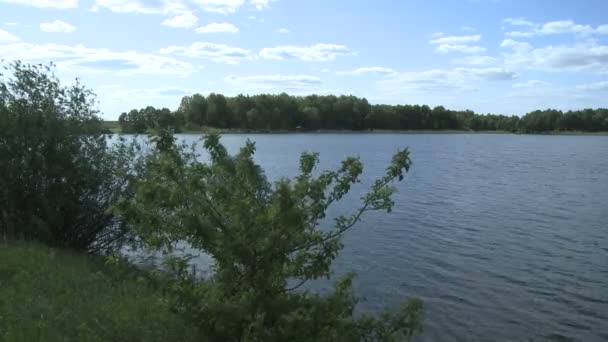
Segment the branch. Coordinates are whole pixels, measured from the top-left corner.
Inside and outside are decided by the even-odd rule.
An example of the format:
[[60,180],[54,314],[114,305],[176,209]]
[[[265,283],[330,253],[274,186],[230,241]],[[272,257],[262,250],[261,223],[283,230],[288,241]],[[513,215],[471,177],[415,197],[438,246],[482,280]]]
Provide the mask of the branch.
[[288,292],[293,291],[297,289],[306,283],[309,279],[302,279],[298,284],[290,288],[284,289],[283,293],[284,292]]
[[212,203],[207,194],[204,190],[203,192],[203,196],[207,204],[211,209],[213,212],[211,216],[215,220],[217,225],[225,232],[227,232],[227,226],[223,223],[224,219],[220,213],[215,207]]
[[[332,194],[328,200],[324,203],[322,211],[318,211],[313,217],[311,217],[307,224],[310,229],[314,229],[317,225],[321,214],[325,212],[329,206],[339,198],[334,194]],[[337,171],[335,172],[331,172],[333,173],[330,178],[326,185],[326,187],[339,180],[339,178],[342,173],[341,171]],[[335,185],[334,188],[335,190]]]
[[[328,234],[323,238],[321,240],[312,242],[305,245],[294,248],[291,252],[292,253],[299,251],[303,249],[308,249],[317,245],[322,244],[341,235],[354,226],[358,221],[359,223],[361,217],[364,212],[382,209],[383,208],[369,208],[372,203],[372,199],[369,195],[365,200],[364,204],[353,217],[352,222],[336,231]],[[387,177],[380,183],[379,183],[376,189],[381,189],[390,183],[393,179],[392,177]],[[376,185],[372,186],[376,188]]]

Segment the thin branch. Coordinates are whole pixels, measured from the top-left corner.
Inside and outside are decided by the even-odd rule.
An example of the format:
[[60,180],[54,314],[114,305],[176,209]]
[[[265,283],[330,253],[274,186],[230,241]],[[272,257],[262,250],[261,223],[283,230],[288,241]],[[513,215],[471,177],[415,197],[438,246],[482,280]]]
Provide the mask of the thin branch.
[[[314,229],[317,225],[321,214],[332,204],[337,200],[337,196],[334,195],[329,198],[324,204],[323,212],[322,210],[318,212],[311,218],[307,224],[309,228],[310,229]],[[341,173],[339,172],[334,172],[334,173],[331,177],[329,183],[328,181],[327,186],[331,185],[334,182],[338,180]]]
[[224,221],[224,219],[219,211],[220,210],[217,210],[213,204],[205,191],[203,191],[203,196],[206,203],[211,209],[213,212],[212,217],[218,226],[225,232],[227,232],[227,227],[223,221]]
[[284,292],[288,292],[293,291],[297,289],[306,283],[309,279],[302,279],[298,284],[290,288],[284,289]]
[[[351,228],[358,222],[359,222],[361,217],[364,212],[369,211],[381,209],[381,208],[370,208],[371,202],[369,197],[365,200],[364,204],[353,217],[352,222],[336,231],[328,234],[323,238],[321,240],[312,242],[305,245],[299,246],[294,248],[291,252],[292,253],[305,249],[309,249],[310,248],[324,243],[341,235],[345,232]],[[394,179],[390,177],[386,177],[384,181],[379,184],[378,189],[382,189]]]

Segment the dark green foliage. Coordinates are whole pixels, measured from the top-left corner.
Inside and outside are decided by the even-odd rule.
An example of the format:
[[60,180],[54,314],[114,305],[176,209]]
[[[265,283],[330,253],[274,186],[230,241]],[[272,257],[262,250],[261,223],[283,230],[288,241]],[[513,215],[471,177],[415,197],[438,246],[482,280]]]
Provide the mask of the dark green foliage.
[[175,145],[173,136],[165,131],[155,138],[156,150],[149,155],[145,172],[135,185],[136,192],[134,198],[121,200],[116,208],[146,245],[153,248],[170,248],[175,241],[184,241],[212,256],[215,262],[214,273],[210,278],[198,281],[187,272],[186,261],[178,259],[173,265],[178,280],[172,288],[177,298],[175,309],[199,327],[206,341],[399,341],[409,338],[420,329],[421,302],[409,300],[397,311],[378,317],[355,315],[356,298],[351,289],[352,275],[339,280],[332,292],[322,295],[303,291],[301,286],[308,281],[330,276],[332,263],[342,248],[341,236],[356,224],[364,213],[370,211],[390,211],[392,207],[393,181],[402,179],[410,166],[409,152],[405,149],[396,153],[384,177],[374,182],[368,193],[361,198],[361,207],[352,214],[328,220],[325,213],[331,205],[341,200],[359,180],[364,165],[356,158],[347,158],[336,171],[317,172],[318,154],[305,152],[300,159],[300,174],[292,180],[283,179],[271,184],[253,160],[255,145],[250,141],[235,155],[229,155],[217,135],[208,135],[203,141],[210,158],[208,163],[202,162],[184,148]]
[[577,111],[569,111],[565,113],[555,110],[550,109],[543,111],[535,111],[528,114],[521,119],[520,124],[521,130],[525,132],[567,131],[580,131],[593,132],[608,131],[608,109],[588,109]]
[[184,124],[184,118],[182,112],[173,113],[167,108],[157,109],[151,106],[138,110],[134,109],[127,113],[122,113],[119,117],[119,124],[123,133],[144,133],[149,129],[154,129],[158,128],[167,129],[172,129],[176,131]]
[[520,129],[525,132],[539,132],[556,131],[560,129],[561,123],[561,119],[563,115],[562,111],[552,110],[548,110],[544,111],[536,111],[529,113],[520,120]]
[[[304,97],[290,96],[283,93],[278,95],[265,94],[252,96],[240,95],[227,98],[219,94],[211,94],[206,98],[199,94],[184,97],[177,111],[173,113],[174,123],[161,124],[160,127],[178,128],[182,123],[188,131],[205,127],[259,131],[328,130],[459,130],[519,132],[525,133],[569,131],[608,131],[608,109],[588,109],[565,113],[554,110],[536,111],[529,113],[523,117],[487,114],[481,115],[469,110],[463,111],[448,110],[441,106],[431,108],[425,105],[370,105],[366,99],[352,96],[324,96],[312,95]],[[141,133],[154,126],[146,117],[143,109],[121,114],[123,133]],[[131,124],[132,120],[141,124]],[[167,109],[166,115],[170,115]]]
[[207,120],[206,116],[207,110],[207,102],[204,96],[199,94],[195,94],[192,96],[186,96],[182,98],[178,111],[183,117],[186,124],[200,127],[201,126],[205,125]]
[[0,341],[7,342],[37,341],[52,342],[80,341],[109,342],[196,341],[196,329],[170,310],[170,301],[163,290],[167,281],[160,276],[140,271],[120,260],[112,258],[93,257],[36,244],[11,241],[0,243]]
[[10,75],[0,76],[0,235],[39,240],[54,245],[81,250],[98,251],[109,247],[123,236],[122,226],[108,210],[126,186],[125,171],[126,161],[130,159],[129,148],[123,144],[112,150],[108,147],[106,136],[101,133],[106,131],[95,110],[93,94],[77,82],[70,87],[62,87],[51,73],[51,67],[15,63],[6,68]]

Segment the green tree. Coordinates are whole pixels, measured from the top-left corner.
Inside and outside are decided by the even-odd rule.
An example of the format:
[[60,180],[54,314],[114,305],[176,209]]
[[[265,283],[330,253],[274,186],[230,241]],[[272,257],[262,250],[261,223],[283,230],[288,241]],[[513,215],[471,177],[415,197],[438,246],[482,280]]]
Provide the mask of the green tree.
[[228,99],[231,112],[233,113],[234,119],[239,128],[244,128],[248,129],[253,128],[250,122],[252,122],[248,116],[248,112],[253,109],[253,102],[249,96],[245,96],[241,94],[237,96]]
[[[438,106],[432,109],[426,105],[370,105],[365,98],[359,98],[352,96],[326,96],[312,95],[304,97],[292,96],[282,93],[278,95],[263,94],[252,96],[239,96],[226,98],[219,94],[211,94],[208,99],[196,94],[191,97],[187,96],[183,98],[178,112],[184,113],[184,119],[187,126],[196,127],[203,125],[221,128],[240,128],[264,130],[294,130],[298,128],[315,129],[335,129],[358,130],[389,129],[414,130],[470,130],[525,132],[574,131],[608,131],[608,109],[586,109],[564,113],[560,111],[550,110],[530,112],[523,117],[488,114],[484,115],[476,114],[470,110],[449,110],[442,106]],[[130,131],[137,131],[137,118],[128,117],[125,112],[119,120],[126,121]]]
[[198,326],[207,341],[398,341],[409,338],[420,329],[421,302],[411,299],[397,310],[374,318],[368,315],[355,316],[356,298],[351,287],[353,275],[338,280],[333,292],[323,295],[303,291],[301,286],[308,281],[330,276],[332,263],[342,248],[342,236],[358,222],[364,213],[379,210],[390,211],[394,204],[391,199],[394,189],[391,185],[395,179],[401,180],[411,166],[407,149],[396,153],[384,177],[376,180],[362,200],[361,207],[351,215],[335,217],[332,228],[325,227],[327,209],[346,195],[354,184],[358,183],[363,170],[363,164],[356,158],[347,158],[336,171],[317,172],[318,154],[305,152],[300,159],[300,174],[292,180],[284,178],[274,183],[268,181],[262,169],[253,160],[255,145],[250,141],[235,155],[228,154],[218,135],[208,135],[203,142],[211,161],[201,163],[192,152],[175,145],[175,139],[166,132],[155,138],[156,150],[148,157],[146,171],[135,185],[135,197],[119,202],[116,210],[129,222],[142,240],[151,248],[169,248],[177,241],[184,241],[212,256],[215,261],[214,274],[208,279],[197,281],[186,270],[186,259],[175,263],[178,280],[172,288],[176,293],[175,309]]
[[320,116],[319,109],[315,107],[305,107],[302,111],[303,120],[303,124],[306,129],[312,129],[310,130],[318,129],[320,125]]
[[212,127],[216,127],[223,128],[230,127],[231,119],[230,111],[228,106],[227,101],[224,95],[212,93],[207,97],[207,107],[206,118],[205,123]]
[[17,62],[5,67],[7,73],[0,76],[0,236],[5,236],[39,240],[52,245],[80,250],[97,251],[108,248],[124,235],[124,227],[109,210],[118,197],[125,194],[128,170],[126,166],[131,159],[128,146],[118,143],[115,148],[109,148],[102,124],[94,107],[95,96],[78,82],[69,87],[63,87],[53,75],[51,66],[27,65]]
[[126,112],[122,113],[119,117],[119,124],[123,133],[144,133],[148,126],[148,121],[146,117],[145,112],[142,110],[133,109],[127,113]]
[[186,96],[182,98],[178,111],[182,113],[186,122],[194,126],[198,127],[202,126],[206,124],[207,116],[207,101],[203,95],[199,94],[195,94],[191,96]]
[[541,132],[556,131],[560,129],[563,113],[560,111],[549,109],[548,110],[542,111],[538,110],[527,114],[521,118],[520,123],[520,128],[525,132]]

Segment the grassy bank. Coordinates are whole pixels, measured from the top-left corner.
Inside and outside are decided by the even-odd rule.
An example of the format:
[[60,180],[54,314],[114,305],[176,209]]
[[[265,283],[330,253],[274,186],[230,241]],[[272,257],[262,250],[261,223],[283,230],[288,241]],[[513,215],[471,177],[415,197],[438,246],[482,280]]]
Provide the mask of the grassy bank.
[[121,131],[121,129],[118,121],[104,121],[103,124],[106,129],[113,133],[120,133]]
[[0,242],[0,341],[153,341],[193,341],[196,332],[170,310],[161,290],[161,280],[121,262],[110,262],[106,259],[57,250],[36,244]]

